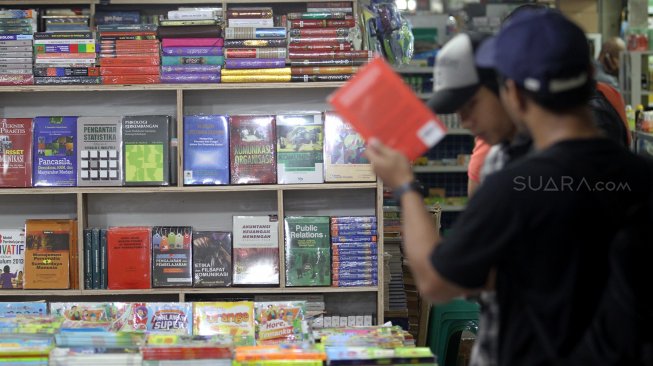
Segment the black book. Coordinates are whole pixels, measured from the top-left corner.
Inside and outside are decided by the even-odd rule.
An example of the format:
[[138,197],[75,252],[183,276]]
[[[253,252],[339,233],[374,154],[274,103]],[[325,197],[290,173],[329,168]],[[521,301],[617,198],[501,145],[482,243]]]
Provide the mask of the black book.
[[232,283],[232,234],[229,232],[211,231],[197,231],[193,233],[193,287],[229,287]]

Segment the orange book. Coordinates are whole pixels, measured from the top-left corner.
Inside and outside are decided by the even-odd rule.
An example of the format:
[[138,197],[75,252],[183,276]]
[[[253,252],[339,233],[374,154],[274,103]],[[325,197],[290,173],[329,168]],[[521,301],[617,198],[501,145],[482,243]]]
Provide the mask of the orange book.
[[107,231],[108,281],[108,289],[146,289],[151,288],[151,228],[147,227],[112,227]]
[[367,65],[363,67],[343,86],[329,96],[329,102],[339,114],[343,116],[363,138],[368,139],[373,137],[377,138],[386,145],[399,151],[412,160],[416,159],[442,139],[446,133],[446,128],[433,112],[427,107],[381,57],[377,57]]
[[25,258],[24,289],[68,289],[77,282],[77,265],[72,264],[78,259],[77,253],[76,236],[76,220],[26,220],[26,245]]

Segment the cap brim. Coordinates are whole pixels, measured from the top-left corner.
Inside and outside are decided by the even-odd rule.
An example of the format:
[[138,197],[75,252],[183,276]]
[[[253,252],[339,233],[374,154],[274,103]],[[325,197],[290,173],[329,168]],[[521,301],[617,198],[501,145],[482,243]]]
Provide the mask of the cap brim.
[[496,49],[497,37],[495,36],[487,39],[481,43],[476,52],[475,57],[475,62],[477,67],[486,68],[496,69],[496,60],[495,62]]
[[480,86],[480,84],[476,84],[471,86],[461,88],[442,90],[434,93],[434,95],[427,101],[427,105],[436,113],[441,114],[449,114],[454,113],[464,105],[468,101],[472,98]]

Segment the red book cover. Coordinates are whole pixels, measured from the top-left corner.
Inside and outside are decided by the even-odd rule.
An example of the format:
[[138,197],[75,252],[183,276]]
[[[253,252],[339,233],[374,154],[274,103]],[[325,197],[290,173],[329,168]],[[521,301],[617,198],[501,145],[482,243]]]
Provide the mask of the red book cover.
[[108,230],[107,235],[108,279],[108,289],[147,289],[151,288],[151,228],[147,227],[113,227]]
[[30,187],[32,183],[32,141],[33,123],[31,118],[11,118],[7,119],[0,119],[0,187]]
[[276,170],[276,126],[274,116],[266,115],[235,115],[229,117],[230,131],[230,144],[231,184],[273,184],[277,183]]
[[441,140],[446,135],[446,128],[433,112],[427,107],[381,57],[377,57],[367,65],[359,70],[350,81],[330,95],[328,100],[338,113],[346,119],[366,140],[372,137],[377,138],[388,146],[400,151],[409,159],[414,160]]

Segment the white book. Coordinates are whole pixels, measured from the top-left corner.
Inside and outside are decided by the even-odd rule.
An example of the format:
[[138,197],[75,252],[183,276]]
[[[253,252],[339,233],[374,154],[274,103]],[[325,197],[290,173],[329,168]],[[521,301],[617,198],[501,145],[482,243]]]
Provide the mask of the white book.
[[303,114],[284,114],[276,116],[277,130],[277,179],[279,184],[318,183],[324,183],[323,164],[323,147],[324,127],[321,113],[307,113]]
[[24,229],[0,229],[0,288],[5,289],[23,289],[23,278],[25,251],[25,233]]
[[168,20],[207,20],[216,19],[217,15],[215,11],[211,10],[174,10],[168,12]]
[[279,285],[279,240],[278,236],[279,224],[276,214],[267,216],[233,216],[233,285]]
[[77,152],[77,186],[122,186],[122,116],[114,117],[79,117],[77,124],[78,147]]
[[274,21],[272,18],[264,19],[241,19],[236,18],[232,19],[228,19],[228,27],[274,27]]

